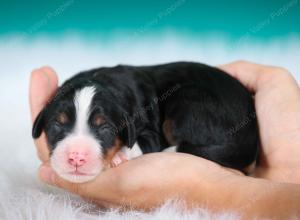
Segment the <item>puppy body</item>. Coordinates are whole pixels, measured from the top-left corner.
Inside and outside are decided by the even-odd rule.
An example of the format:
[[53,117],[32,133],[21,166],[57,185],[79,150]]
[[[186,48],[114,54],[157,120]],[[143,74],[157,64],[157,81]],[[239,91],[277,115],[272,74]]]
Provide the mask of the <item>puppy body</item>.
[[109,68],[105,67],[80,73],[71,78],[62,85],[53,99],[38,116],[33,128],[33,137],[36,138],[45,130],[51,153],[51,159],[53,167],[62,177],[75,182],[82,182],[93,178],[113,160],[118,160],[117,156],[121,151],[130,159],[145,153],[158,152],[165,150],[171,146],[177,151],[193,154],[216,162],[224,166],[241,170],[256,160],[258,136],[254,105],[251,94],[236,80],[218,69],[197,63],[185,62],[178,62],[162,65],[137,67],[121,65]]

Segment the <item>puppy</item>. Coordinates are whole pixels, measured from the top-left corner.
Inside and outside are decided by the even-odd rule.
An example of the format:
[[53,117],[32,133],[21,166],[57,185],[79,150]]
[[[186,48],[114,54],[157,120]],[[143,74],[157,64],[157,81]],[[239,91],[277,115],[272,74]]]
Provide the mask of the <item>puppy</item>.
[[53,98],[38,115],[34,123],[32,132],[33,138],[38,138],[44,130],[50,151],[51,165],[58,175],[67,180],[74,182],[85,182],[93,179],[104,169],[122,162],[147,153],[163,151],[167,149],[191,154],[208,159],[230,168],[243,170],[256,160],[258,149],[258,132],[254,104],[251,94],[235,79],[218,69],[200,63],[184,62],[178,62],[160,65],[136,67],[132,66],[120,65],[113,67],[104,67],[79,73],[64,83]]

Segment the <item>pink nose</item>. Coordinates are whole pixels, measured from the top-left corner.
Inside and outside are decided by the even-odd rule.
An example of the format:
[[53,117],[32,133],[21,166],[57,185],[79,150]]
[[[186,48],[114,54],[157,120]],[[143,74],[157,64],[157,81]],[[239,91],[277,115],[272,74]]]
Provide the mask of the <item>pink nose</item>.
[[73,166],[77,166],[78,167],[84,165],[86,162],[86,155],[84,153],[78,152],[74,151],[76,152],[70,152],[68,156],[68,163]]

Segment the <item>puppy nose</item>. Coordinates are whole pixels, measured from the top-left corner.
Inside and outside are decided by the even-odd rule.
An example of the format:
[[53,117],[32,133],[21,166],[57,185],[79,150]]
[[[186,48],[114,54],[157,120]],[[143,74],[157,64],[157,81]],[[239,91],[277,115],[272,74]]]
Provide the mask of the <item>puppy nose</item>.
[[68,163],[73,166],[77,166],[78,167],[84,165],[86,162],[86,156],[85,154],[81,152],[76,152],[76,151],[74,152],[70,152],[68,156]]

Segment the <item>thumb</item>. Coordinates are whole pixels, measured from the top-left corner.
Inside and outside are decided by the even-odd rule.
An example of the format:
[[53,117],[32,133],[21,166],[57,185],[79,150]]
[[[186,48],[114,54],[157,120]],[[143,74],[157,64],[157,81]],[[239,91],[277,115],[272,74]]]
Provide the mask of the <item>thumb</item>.
[[239,60],[241,61],[237,61],[230,63],[218,66],[218,68],[226,72],[230,75],[238,80],[249,90],[253,92],[256,92],[261,85],[265,81],[260,79],[262,79],[262,75],[269,75],[270,69],[270,67],[250,62]]
[[38,173],[40,179],[44,182],[50,185],[52,185],[66,190],[76,194],[84,196],[84,183],[73,183],[65,180],[58,176],[56,173],[48,163],[45,163],[40,166]]

